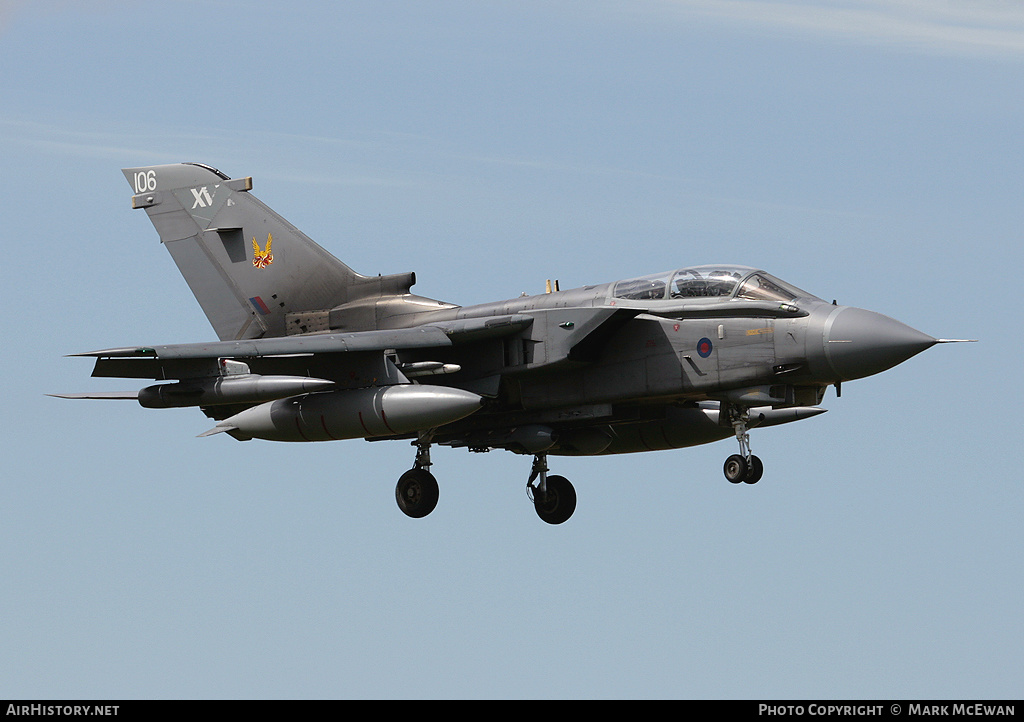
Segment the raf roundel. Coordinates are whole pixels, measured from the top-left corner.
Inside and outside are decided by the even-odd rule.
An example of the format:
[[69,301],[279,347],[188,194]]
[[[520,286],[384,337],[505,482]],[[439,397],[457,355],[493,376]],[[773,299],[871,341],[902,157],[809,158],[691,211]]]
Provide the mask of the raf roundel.
[[698,342],[697,347],[698,354],[703,358],[708,358],[711,354],[713,347],[711,340],[705,336]]

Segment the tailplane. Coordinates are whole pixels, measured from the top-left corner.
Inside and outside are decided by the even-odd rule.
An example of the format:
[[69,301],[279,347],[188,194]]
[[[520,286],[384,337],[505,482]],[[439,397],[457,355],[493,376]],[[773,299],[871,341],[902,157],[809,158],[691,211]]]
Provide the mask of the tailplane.
[[312,312],[326,315],[328,310],[366,298],[408,293],[415,280],[414,273],[369,277],[356,273],[248,192],[252,189],[252,178],[232,179],[210,166],[192,163],[123,169],[123,173],[133,189],[132,208],[144,208],[159,235],[221,340],[273,337],[316,330],[307,324]]

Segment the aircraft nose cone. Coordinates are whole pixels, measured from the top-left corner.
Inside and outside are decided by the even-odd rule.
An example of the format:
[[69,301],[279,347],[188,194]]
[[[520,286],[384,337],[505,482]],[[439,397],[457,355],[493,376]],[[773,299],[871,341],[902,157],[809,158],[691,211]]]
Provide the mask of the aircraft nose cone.
[[833,313],[826,324],[824,339],[825,355],[829,364],[841,380],[861,378],[881,372],[893,367],[937,343],[936,339],[887,316],[863,309],[851,307],[842,307]]

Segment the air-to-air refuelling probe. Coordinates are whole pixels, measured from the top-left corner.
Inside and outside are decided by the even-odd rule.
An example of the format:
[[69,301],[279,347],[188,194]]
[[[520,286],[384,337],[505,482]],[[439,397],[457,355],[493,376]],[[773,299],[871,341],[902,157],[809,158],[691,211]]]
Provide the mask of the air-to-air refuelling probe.
[[816,416],[826,388],[884,371],[941,341],[876,312],[826,302],[759,269],[730,265],[697,266],[563,291],[556,285],[543,294],[463,307],[411,294],[415,273],[367,276],[354,272],[253,196],[251,178],[232,179],[210,166],[188,163],[123,170],[134,191],[133,208],[144,209],[219,337],[218,342],[114,348],[77,355],[97,358],[93,375],[163,381],[135,392],[65,394],[69,398],[132,398],[147,408],[198,407],[217,424],[201,437],[223,432],[239,440],[320,441],[355,438],[411,440],[416,449],[414,466],[400,477],[396,490],[397,505],[410,517],[427,516],[438,502],[438,484],[429,470],[432,443],[481,451],[500,449],[534,456],[527,486],[539,517],[554,525],[568,520],[577,505],[574,488],[564,477],[548,474],[548,455],[603,455],[680,448],[735,437],[740,450],[726,459],[723,470],[729,482],[755,484],[763,474],[762,461],[750,451],[748,430]]

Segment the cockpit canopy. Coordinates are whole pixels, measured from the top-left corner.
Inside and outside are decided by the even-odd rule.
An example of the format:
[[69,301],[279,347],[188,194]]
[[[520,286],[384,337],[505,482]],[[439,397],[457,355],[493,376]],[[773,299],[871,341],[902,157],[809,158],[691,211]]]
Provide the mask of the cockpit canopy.
[[817,298],[812,295],[760,270],[741,266],[728,266],[708,265],[689,268],[620,281],[614,285],[613,297],[634,300],[648,300],[723,299],[736,298],[748,300],[790,302],[797,298]]

